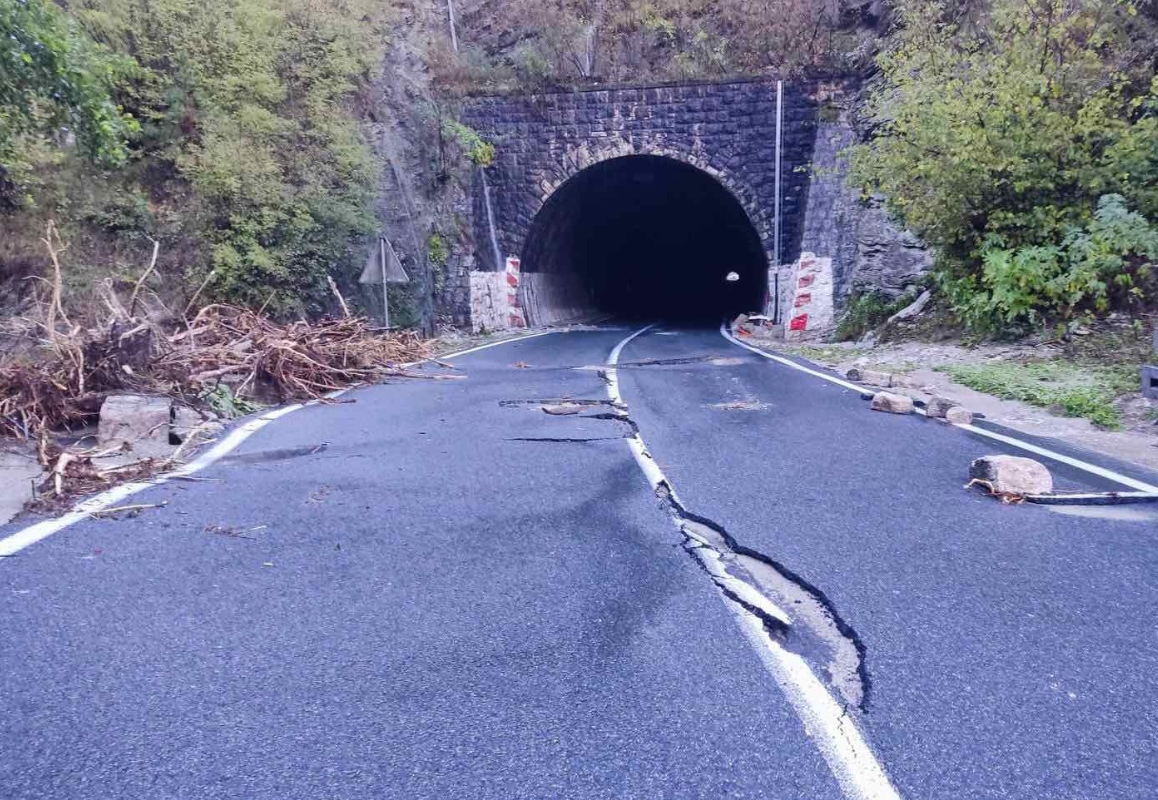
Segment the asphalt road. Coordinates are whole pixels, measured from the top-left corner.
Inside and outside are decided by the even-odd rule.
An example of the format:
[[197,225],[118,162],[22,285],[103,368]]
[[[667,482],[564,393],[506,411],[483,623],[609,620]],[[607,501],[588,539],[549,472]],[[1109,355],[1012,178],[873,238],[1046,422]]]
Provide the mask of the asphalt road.
[[[1069,516],[1037,507],[1006,507],[961,489],[968,460],[995,447],[935,422],[872,413],[855,394],[742,351],[712,331],[651,331],[628,344],[618,376],[631,421],[616,420],[598,367],[629,330],[557,333],[463,356],[463,379],[401,382],[357,390],[342,404],[308,407],[267,426],[194,480],[150,488],[128,503],[170,502],[132,519],[85,520],[0,562],[0,675],[0,798],[846,798],[816,735],[758,653],[638,469],[623,438],[637,428],[687,508],[820,592],[863,651],[864,711],[849,711],[904,798],[1147,798],[1158,785],[1158,725],[1150,711],[1158,684],[1158,552],[1153,514],[1117,520]],[[541,402],[566,397],[592,401],[580,416],[545,415]]]

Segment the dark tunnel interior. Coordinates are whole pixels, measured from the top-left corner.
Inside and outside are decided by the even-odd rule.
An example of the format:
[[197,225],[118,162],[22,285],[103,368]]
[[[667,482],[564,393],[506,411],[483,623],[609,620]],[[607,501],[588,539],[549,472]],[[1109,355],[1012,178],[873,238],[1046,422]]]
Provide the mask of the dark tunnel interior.
[[675,159],[652,156],[628,156],[601,162],[582,171],[559,188],[534,219],[523,252],[523,269],[549,280],[560,278],[590,311],[623,319],[661,320],[674,323],[711,324],[736,314],[761,309],[766,291],[767,267],[760,239],[739,202],[715,177]]

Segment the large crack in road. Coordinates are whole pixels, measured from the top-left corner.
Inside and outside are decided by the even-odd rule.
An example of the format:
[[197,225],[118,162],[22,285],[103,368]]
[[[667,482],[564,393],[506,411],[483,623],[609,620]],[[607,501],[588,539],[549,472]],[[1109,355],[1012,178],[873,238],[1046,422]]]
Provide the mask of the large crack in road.
[[[864,712],[868,706],[871,686],[866,665],[866,647],[854,629],[843,619],[824,592],[770,556],[741,544],[723,525],[689,510],[681,503],[667,478],[661,478],[654,487],[658,501],[684,537],[682,545],[709,576],[728,602],[735,603],[758,618],[771,638],[806,661],[839,699],[844,708]],[[565,398],[514,399],[500,401],[501,407],[553,409],[561,405],[571,406],[573,413],[555,418],[562,420],[606,420],[625,426],[625,433],[615,437],[589,436],[511,437],[508,441],[579,444],[603,441],[636,440],[649,459],[650,455],[643,446],[640,429],[622,398],[614,396],[608,400]],[[606,368],[598,374],[610,388],[615,386]],[[707,357],[692,359],[664,359],[663,363],[705,361]],[[731,366],[731,359],[717,359],[723,365]],[[659,360],[633,363],[654,364]]]
[[[652,462],[649,476],[659,502],[684,537],[683,548],[697,560],[726,599],[759,618],[769,636],[786,650],[803,658],[840,701],[845,710],[867,711],[871,686],[866,663],[866,646],[853,627],[845,621],[823,591],[768,555],[743,545],[721,524],[691,511],[681,502],[669,480],[662,474],[642,439],[640,428],[619,392],[616,373],[618,352],[614,352],[599,377],[606,383],[613,411],[602,416],[624,422],[633,432],[626,437],[639,457]],[[721,366],[733,366],[733,359],[698,359]],[[626,362],[635,365],[649,365],[660,361]],[[684,358],[661,361],[683,362]]]

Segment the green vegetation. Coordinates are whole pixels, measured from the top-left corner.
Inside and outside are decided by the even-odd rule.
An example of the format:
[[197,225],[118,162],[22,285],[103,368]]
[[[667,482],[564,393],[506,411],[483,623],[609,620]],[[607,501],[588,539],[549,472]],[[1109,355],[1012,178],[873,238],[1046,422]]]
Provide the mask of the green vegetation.
[[490,167],[494,163],[495,152],[494,145],[486,141],[472,128],[457,121],[448,119],[443,121],[443,134],[458,146],[467,159],[477,166],[484,168]]
[[853,174],[866,190],[882,194],[898,217],[936,249],[942,289],[964,322],[981,331],[1009,330],[1116,308],[1137,309],[1156,300],[1154,268],[1158,261],[1158,82],[1154,76],[1158,41],[1158,7],[1121,0],[1002,0],[965,4],[943,0],[903,0],[899,5],[900,28],[878,59],[885,81],[872,96],[868,111],[876,126],[875,139],[852,150]]
[[1058,410],[1070,417],[1083,417],[1103,428],[1117,429],[1121,421],[1119,412],[1113,403],[1121,395],[1138,391],[1138,373],[1136,367],[1052,360],[1026,363],[999,363],[938,367],[958,383],[1003,399],[1016,400],[1040,407]]
[[870,50],[862,46],[874,37],[873,25],[880,22],[864,11],[864,4],[848,0],[617,0],[610,2],[587,0],[508,0],[488,6],[488,24],[458,29],[460,52],[433,52],[431,56],[437,81],[445,89],[468,91],[479,88],[530,89],[603,83],[698,79],[760,73],[772,69],[785,73],[846,67],[851,59],[846,54]]
[[198,398],[213,411],[223,419],[232,419],[254,413],[263,407],[244,398],[238,397],[229,385],[222,383],[205,392]]
[[[383,31],[382,5],[369,0],[85,0],[68,5],[68,16],[41,0],[0,0],[0,21],[18,32],[15,41],[44,43],[52,57],[9,90],[11,35],[0,35],[4,68],[0,173],[10,188],[0,225],[22,233],[23,244],[10,244],[9,257],[44,260],[37,242],[47,217],[55,217],[71,246],[65,273],[85,284],[98,274],[139,274],[145,236],[161,241],[159,272],[172,294],[188,296],[211,275],[202,298],[263,305],[276,314],[316,313],[332,303],[327,274],[348,285],[359,264],[361,245],[373,230],[377,167],[360,125],[357,97],[372,82],[381,58]],[[32,111],[10,131],[10,91],[16,105]],[[101,157],[90,166],[80,155]],[[42,103],[35,97],[48,94],[54,102]],[[75,130],[78,148],[65,135]],[[29,63],[18,51],[14,63]],[[55,92],[53,80],[68,90]]]
[[433,266],[442,267],[446,266],[449,256],[449,247],[444,237],[436,231],[430,233],[427,240],[427,259]]
[[113,98],[113,86],[130,75],[134,63],[99,46],[55,6],[43,0],[0,0],[0,208],[27,201],[20,193],[35,165],[29,155],[45,142],[71,133],[78,149],[85,157],[112,167],[124,161],[126,154],[125,139],[139,130],[135,121],[118,107]]
[[851,297],[848,303],[844,314],[838,322],[834,337],[838,342],[858,339],[883,324],[894,314],[904,308],[912,302],[912,297],[907,295],[894,300],[883,294],[872,292],[866,292]]

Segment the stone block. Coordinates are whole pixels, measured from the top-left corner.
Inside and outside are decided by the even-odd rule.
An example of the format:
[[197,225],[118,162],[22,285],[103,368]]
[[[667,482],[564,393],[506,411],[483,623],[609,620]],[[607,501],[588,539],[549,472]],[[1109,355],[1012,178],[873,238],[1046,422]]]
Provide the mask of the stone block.
[[952,406],[946,413],[945,418],[948,423],[956,425],[971,425],[973,421],[974,416],[972,412],[965,408],[960,406]]
[[926,406],[926,413],[929,418],[934,418],[943,419],[947,417],[947,412],[959,404],[945,397],[933,396],[928,402]]
[[1151,399],[1158,399],[1158,366],[1143,366],[1141,369],[1141,391],[1144,397]]
[[873,396],[871,403],[871,410],[897,414],[913,414],[915,406],[913,399],[907,396],[885,392],[879,392]]
[[883,387],[888,388],[891,384],[892,375],[884,372],[859,368],[852,368],[847,371],[846,376],[849,380],[873,386]]
[[136,449],[140,445],[152,445],[168,447],[172,408],[168,398],[143,395],[110,395],[101,406],[98,425],[98,442],[103,445],[127,442]]

